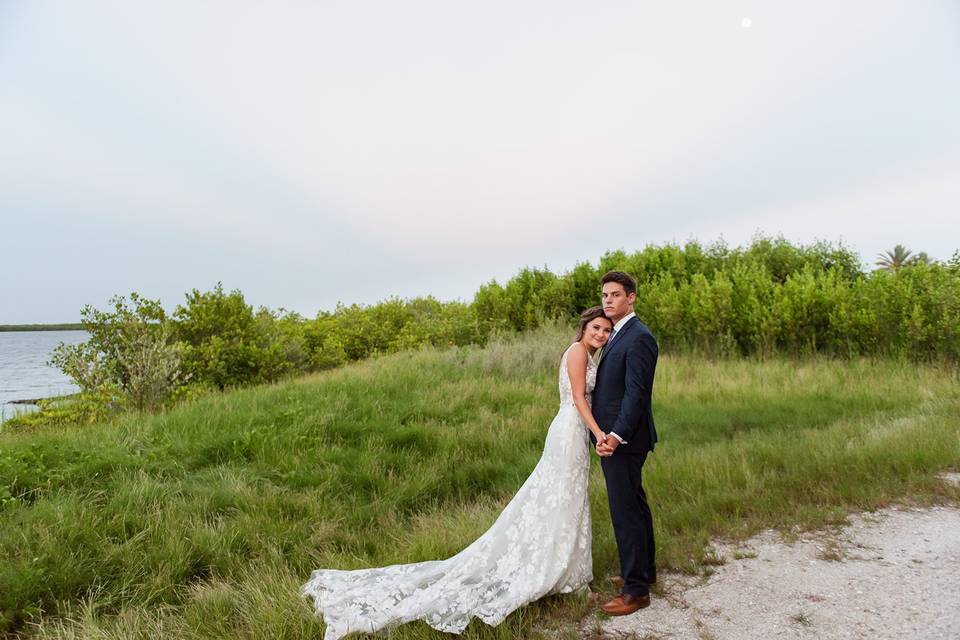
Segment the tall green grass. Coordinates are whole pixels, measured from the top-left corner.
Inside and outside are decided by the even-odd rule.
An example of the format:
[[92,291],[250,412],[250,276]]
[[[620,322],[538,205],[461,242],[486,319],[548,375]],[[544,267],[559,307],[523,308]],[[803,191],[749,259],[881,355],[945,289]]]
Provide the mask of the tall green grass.
[[[402,353],[280,384],[210,396],[162,415],[126,415],[111,423],[38,432],[3,432],[0,442],[0,633],[33,638],[317,638],[323,627],[296,592],[315,567],[353,568],[449,557],[464,547],[488,527],[538,460],[543,439],[557,406],[557,364],[569,337],[562,329],[549,328],[486,346]],[[841,520],[846,513],[906,499],[923,503],[959,499],[960,495],[936,479],[936,472],[960,464],[960,385],[948,370],[887,360],[711,360],[690,356],[661,357],[654,405],[662,442],[644,469],[656,520],[660,567],[692,572],[701,567],[710,537],[744,537],[762,528],[814,527]],[[553,597],[517,612],[494,630],[474,621],[467,638],[505,638],[571,634],[590,605],[575,597]],[[599,464],[591,476],[596,586],[604,589],[604,576],[618,568]],[[399,628],[397,638],[432,638],[440,635],[421,624]]]

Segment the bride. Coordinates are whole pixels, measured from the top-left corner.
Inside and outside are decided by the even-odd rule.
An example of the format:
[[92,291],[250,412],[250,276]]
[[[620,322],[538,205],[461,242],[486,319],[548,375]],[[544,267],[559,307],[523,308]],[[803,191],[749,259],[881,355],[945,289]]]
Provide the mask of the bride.
[[474,615],[489,625],[497,625],[516,609],[549,594],[583,591],[592,579],[591,526],[588,485],[589,465],[588,428],[601,443],[606,436],[591,415],[590,398],[598,369],[594,357],[610,336],[612,325],[598,305],[582,313],[575,341],[561,356],[559,376],[560,407],[547,432],[541,460],[489,530],[456,556],[443,560],[350,571],[323,569],[314,571],[309,581],[301,587],[301,595],[312,598],[326,625],[325,640],[334,640],[353,632],[373,632],[418,619],[443,632],[461,633]]

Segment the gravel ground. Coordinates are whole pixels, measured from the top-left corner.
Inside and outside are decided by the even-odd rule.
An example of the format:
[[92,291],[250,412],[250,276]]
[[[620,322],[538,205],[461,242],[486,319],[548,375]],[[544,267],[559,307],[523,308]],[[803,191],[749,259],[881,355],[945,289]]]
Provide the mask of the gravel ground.
[[[925,509],[890,509],[851,517],[849,525],[835,531],[810,534],[791,544],[784,543],[779,535],[769,531],[735,547],[718,547],[718,553],[728,560],[706,581],[665,575],[663,595],[654,594],[651,606],[634,614],[605,620],[599,625],[602,638],[722,640],[771,638],[890,639],[960,639],[960,508],[950,506]],[[960,482],[960,474],[950,474],[945,481]]]

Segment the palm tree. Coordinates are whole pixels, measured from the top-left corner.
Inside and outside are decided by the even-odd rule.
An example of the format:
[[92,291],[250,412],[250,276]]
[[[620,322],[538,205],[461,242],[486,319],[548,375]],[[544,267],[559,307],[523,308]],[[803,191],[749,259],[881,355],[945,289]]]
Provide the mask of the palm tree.
[[892,251],[881,252],[877,257],[876,265],[882,268],[893,272],[897,272],[901,268],[909,263],[912,252],[904,247],[903,245],[897,244]]

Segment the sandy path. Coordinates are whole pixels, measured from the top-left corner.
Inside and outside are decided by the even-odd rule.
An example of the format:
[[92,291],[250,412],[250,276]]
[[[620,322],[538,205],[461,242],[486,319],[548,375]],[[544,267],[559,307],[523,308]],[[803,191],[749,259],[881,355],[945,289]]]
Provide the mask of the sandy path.
[[773,532],[760,535],[737,547],[719,550],[727,560],[703,585],[666,575],[664,596],[654,596],[651,606],[634,614],[603,621],[602,636],[610,638],[683,639],[710,640],[780,638],[960,639],[960,507],[936,507],[928,509],[890,509],[850,518],[850,524],[837,532],[812,534],[793,544],[786,544]]

